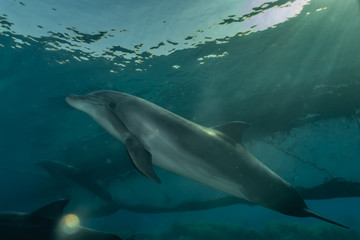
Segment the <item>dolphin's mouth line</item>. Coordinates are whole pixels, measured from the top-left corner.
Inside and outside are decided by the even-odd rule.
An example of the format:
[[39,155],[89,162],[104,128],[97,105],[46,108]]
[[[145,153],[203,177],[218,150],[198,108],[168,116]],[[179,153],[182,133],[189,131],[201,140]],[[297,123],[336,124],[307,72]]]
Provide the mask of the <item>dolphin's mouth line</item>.
[[87,102],[85,103],[90,104],[96,106],[104,106],[105,108],[104,104],[98,102],[95,97],[90,96],[86,95],[85,96],[77,95],[70,95],[65,98],[65,99],[67,103],[71,106],[75,107],[76,108],[75,104],[80,103]]

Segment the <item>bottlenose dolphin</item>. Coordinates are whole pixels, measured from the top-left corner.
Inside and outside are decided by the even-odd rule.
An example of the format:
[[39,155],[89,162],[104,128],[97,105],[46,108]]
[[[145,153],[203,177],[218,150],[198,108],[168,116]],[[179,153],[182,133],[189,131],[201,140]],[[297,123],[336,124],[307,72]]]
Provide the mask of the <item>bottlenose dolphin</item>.
[[[164,205],[160,206],[151,204],[129,204],[125,202],[121,202],[117,205],[109,204],[93,207],[81,216],[90,217],[104,217],[115,213],[120,209],[138,213],[162,213],[177,212],[200,211],[240,204],[246,204],[244,205],[254,206],[255,204],[244,199],[233,196],[227,196],[223,197],[217,197],[213,199],[201,200],[194,200],[182,202],[178,204]],[[319,200],[336,198],[355,197],[360,197],[360,182],[348,182],[347,180],[340,178],[335,178],[319,185],[307,188],[303,187],[294,187],[305,200]]]
[[91,93],[84,96],[74,95],[69,95],[66,99],[69,105],[90,115],[93,119],[113,136],[125,144],[129,155],[135,167],[144,175],[155,182],[161,183],[151,164],[167,170],[243,199],[290,216],[303,217],[314,217],[345,228],[348,227],[322,217],[311,211],[296,190],[287,182],[267,167],[247,151],[241,142],[242,133],[249,125],[243,122],[232,122],[211,128],[204,127],[181,117],[143,99],[125,93],[104,90]]
[[5,212],[0,213],[0,238],[6,240],[66,240],[121,240],[121,238],[115,235],[79,226],[75,215],[67,215],[63,216],[63,210],[69,201],[67,200],[58,200],[47,205],[31,213]]
[[80,170],[80,169],[65,163],[58,162],[52,161],[43,161],[35,164],[43,168],[55,179],[61,179],[62,183],[65,179],[66,180],[71,183],[75,183],[81,186],[94,194],[103,200],[112,204],[116,204],[111,195],[108,191],[99,184],[85,173]]

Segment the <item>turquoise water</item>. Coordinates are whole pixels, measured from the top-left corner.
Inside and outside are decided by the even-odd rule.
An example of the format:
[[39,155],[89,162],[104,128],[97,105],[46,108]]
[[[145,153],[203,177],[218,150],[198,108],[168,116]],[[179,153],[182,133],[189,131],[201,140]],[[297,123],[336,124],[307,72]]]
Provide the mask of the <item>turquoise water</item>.
[[[160,169],[155,169],[163,182],[160,186],[153,183],[134,170],[123,145],[109,135],[89,117],[65,104],[65,97],[71,93],[84,94],[101,89],[117,90],[135,95],[155,103],[183,117],[205,126],[212,126],[235,120],[247,121],[251,126],[245,133],[244,145],[259,159],[294,186],[310,188],[337,178],[356,184],[360,183],[360,37],[360,2],[356,0],[340,1],[331,0],[255,1],[234,0],[218,1],[134,1],[24,1],[3,0],[0,4],[0,149],[0,210],[29,211],[49,202],[61,198],[71,198],[69,210],[83,215],[82,221],[84,225],[113,232],[124,238],[135,234],[137,239],[329,239],[359,239],[360,217],[359,199],[360,191],[358,185],[350,189],[351,194],[341,198],[307,201],[310,208],[326,217],[349,226],[354,230],[346,231],[314,219],[301,219],[290,217],[256,206],[248,206],[239,204],[200,211],[195,203],[199,201],[207,202],[227,195]],[[110,192],[115,200],[122,203],[125,210],[112,209],[102,199],[78,185],[54,178],[33,163],[46,160],[61,162],[76,166]],[[189,201],[196,211],[187,211],[159,213],[159,208],[170,208]],[[333,187],[328,192],[340,192]]]

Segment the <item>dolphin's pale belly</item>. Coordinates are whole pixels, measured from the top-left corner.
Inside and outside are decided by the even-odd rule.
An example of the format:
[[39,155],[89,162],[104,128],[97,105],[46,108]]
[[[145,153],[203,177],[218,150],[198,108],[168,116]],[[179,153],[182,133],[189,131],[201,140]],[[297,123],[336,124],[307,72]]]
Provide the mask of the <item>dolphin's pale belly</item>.
[[244,199],[249,200],[244,194],[242,190],[243,188],[240,182],[235,179],[231,179],[228,174],[221,171],[215,166],[213,165],[213,161],[209,161],[193,154],[190,152],[180,148],[179,145],[166,136],[157,135],[146,139],[145,141],[152,155],[153,164],[159,167],[177,174],[184,177],[191,179],[218,190]]

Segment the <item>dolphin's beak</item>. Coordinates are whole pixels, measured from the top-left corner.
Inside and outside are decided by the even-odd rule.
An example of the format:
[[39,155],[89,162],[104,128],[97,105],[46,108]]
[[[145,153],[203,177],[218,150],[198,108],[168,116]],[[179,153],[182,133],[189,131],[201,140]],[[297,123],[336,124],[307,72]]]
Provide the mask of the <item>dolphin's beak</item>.
[[39,166],[44,166],[49,165],[55,163],[53,161],[45,160],[43,161],[39,161],[34,163],[34,165]]
[[33,164],[35,165],[46,170],[48,169],[49,165],[49,161],[40,161],[42,162],[37,162]]
[[77,101],[81,100],[82,96],[71,94],[70,95],[66,97],[66,101],[69,105],[73,106]]
[[66,102],[71,106],[81,111],[85,111],[86,113],[86,110],[85,110],[89,104],[89,97],[85,96],[83,96],[71,94],[72,95],[67,96],[66,98]]

